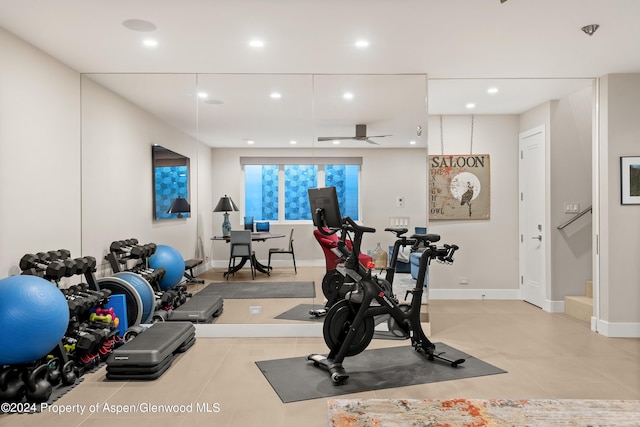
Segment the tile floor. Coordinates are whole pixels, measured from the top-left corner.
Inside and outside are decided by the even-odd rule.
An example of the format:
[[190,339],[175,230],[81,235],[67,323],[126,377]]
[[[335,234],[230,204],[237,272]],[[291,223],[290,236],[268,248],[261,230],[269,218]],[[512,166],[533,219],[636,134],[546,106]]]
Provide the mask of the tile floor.
[[[640,399],[640,339],[607,338],[591,331],[588,325],[562,314],[550,314],[521,301],[452,301],[436,300],[429,303],[431,339],[444,342],[509,372],[504,374],[345,395],[338,398],[535,398]],[[0,416],[0,426],[125,426],[300,426],[311,427],[327,425],[326,399],[321,399],[283,404],[255,365],[256,361],[299,356],[303,364],[307,353],[326,350],[323,338],[200,338],[191,349],[177,358],[170,369],[159,380],[148,382],[113,382],[105,380],[105,368],[84,376],[84,381],[56,402],[55,405],[69,405],[73,413],[62,415],[47,411],[39,414]],[[272,315],[301,302],[294,299],[288,301],[259,300],[265,308],[259,317],[248,317],[247,300],[225,300],[225,311],[216,322],[273,321]],[[191,411],[177,414],[157,413],[112,413],[104,405],[192,405]],[[273,274],[270,280],[308,280],[320,273],[302,268],[294,276],[293,271]],[[371,347],[407,345],[404,341],[373,340]],[[213,270],[202,275],[206,280],[221,280],[222,272]],[[85,413],[80,415],[76,409],[84,404]],[[233,280],[247,280],[240,273]]]

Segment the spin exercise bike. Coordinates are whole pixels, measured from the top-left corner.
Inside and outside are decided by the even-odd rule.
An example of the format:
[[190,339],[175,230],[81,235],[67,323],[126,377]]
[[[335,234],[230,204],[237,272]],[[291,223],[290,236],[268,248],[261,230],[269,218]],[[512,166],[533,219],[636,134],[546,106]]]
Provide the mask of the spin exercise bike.
[[[372,277],[371,270],[357,262],[363,234],[376,232],[374,228],[358,225],[349,217],[345,217],[336,222],[335,207],[328,222],[324,206],[316,209],[314,222],[319,229],[338,225],[345,233],[351,231],[354,235],[352,252],[343,252],[347,261],[336,270],[352,279],[356,286],[329,309],[324,320],[323,333],[324,339],[331,352],[326,356],[319,354],[309,354],[307,360],[328,371],[333,384],[340,384],[349,377],[342,364],[345,357],[355,356],[365,350],[373,337],[375,325],[374,316],[390,315],[389,327],[395,334],[410,339],[412,347],[417,351],[426,355],[429,361],[439,360],[455,368],[466,361],[463,359],[452,359],[437,351],[435,345],[426,336],[420,324],[420,310],[425,280],[431,260],[435,259],[444,263],[453,263],[453,255],[459,246],[453,245],[446,245],[439,247],[434,244],[440,240],[440,236],[436,234],[416,234],[411,237],[426,247],[420,259],[419,270],[415,288],[408,291],[412,296],[410,304],[400,304],[393,294]],[[337,204],[337,198],[333,203]]]
[[[334,269],[326,272],[323,278],[321,286],[322,291],[327,301],[324,308],[310,310],[309,315],[316,317],[321,317],[326,315],[331,306],[343,298],[349,292],[355,290],[355,284],[350,277],[346,277],[337,270]],[[395,228],[389,227],[384,230],[394,234],[396,238],[393,248],[389,264],[385,269],[385,275],[384,279],[387,283],[383,285],[393,294],[392,287],[400,248],[411,246],[411,252],[415,251],[419,245],[419,241],[408,238],[405,234],[409,230],[406,228]],[[347,232],[342,232],[336,248],[331,249],[340,259],[343,264],[346,260],[345,254],[350,255],[351,253],[346,242]],[[329,235],[337,233],[340,229],[329,230],[325,229],[319,232],[325,235]]]

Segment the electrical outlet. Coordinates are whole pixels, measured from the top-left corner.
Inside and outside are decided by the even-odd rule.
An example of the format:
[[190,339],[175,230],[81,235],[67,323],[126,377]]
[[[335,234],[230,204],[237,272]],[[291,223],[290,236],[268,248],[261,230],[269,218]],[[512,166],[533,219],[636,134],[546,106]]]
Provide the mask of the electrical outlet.
[[262,310],[262,307],[260,306],[250,306],[249,309],[249,313],[252,315],[257,315],[261,314]]
[[459,277],[459,284],[462,285],[467,285],[469,284],[469,280],[468,277]]
[[404,206],[404,196],[398,195],[396,197],[396,206],[399,208],[403,208]]

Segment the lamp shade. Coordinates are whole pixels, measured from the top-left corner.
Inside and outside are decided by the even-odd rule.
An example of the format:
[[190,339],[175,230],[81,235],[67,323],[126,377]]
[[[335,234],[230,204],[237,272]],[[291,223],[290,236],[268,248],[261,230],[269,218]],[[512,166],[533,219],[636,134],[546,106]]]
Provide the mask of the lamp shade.
[[238,207],[236,205],[231,198],[226,195],[223,198],[222,196],[213,211],[216,212],[220,212],[239,211]]
[[168,214],[183,213],[190,213],[190,206],[188,202],[185,198],[181,197],[176,197],[178,198],[174,199],[168,211],[167,212]]

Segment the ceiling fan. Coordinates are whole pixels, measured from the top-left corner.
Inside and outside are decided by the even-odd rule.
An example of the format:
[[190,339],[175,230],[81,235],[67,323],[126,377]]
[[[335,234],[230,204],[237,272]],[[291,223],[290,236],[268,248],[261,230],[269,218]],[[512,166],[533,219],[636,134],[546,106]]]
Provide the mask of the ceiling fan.
[[355,136],[351,136],[349,137],[345,136],[339,137],[318,137],[318,141],[326,141],[345,140],[347,139],[361,141],[365,141],[371,144],[380,145],[369,138],[377,138],[386,137],[392,135],[377,135],[367,136],[367,126],[364,124],[357,124],[356,129]]

